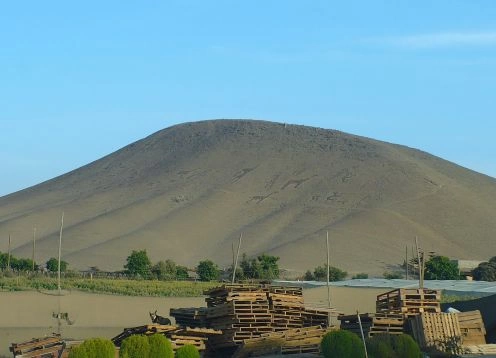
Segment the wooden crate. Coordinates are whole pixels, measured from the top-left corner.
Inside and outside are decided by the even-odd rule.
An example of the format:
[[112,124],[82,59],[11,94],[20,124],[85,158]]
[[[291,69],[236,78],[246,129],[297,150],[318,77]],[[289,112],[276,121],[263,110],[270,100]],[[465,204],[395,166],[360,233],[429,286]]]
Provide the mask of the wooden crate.
[[60,335],[53,335],[48,337],[38,338],[32,339],[32,340],[20,343],[12,343],[10,349],[14,356],[15,357],[45,358],[56,358],[60,357],[65,347],[65,342],[61,339]]
[[421,289],[396,289],[377,296],[376,305],[376,313],[395,313],[404,315],[405,318],[425,312],[437,313],[441,312],[440,303],[440,297],[441,295],[439,290]]
[[461,332],[457,315],[453,313],[422,313],[410,319],[412,333],[414,338],[422,349],[432,349],[445,352],[450,352],[455,353],[454,350],[457,350],[461,345]]
[[486,332],[483,320],[481,314],[479,310],[456,313],[459,323],[461,333],[462,343],[464,345],[483,345],[487,343],[485,338]]

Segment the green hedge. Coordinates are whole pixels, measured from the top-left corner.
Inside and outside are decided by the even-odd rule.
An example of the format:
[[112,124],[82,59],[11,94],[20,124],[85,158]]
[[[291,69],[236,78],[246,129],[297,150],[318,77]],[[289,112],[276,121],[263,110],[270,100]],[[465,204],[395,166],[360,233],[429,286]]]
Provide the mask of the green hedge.
[[79,346],[75,347],[71,350],[69,354],[69,358],[115,358],[115,349],[114,345],[110,340],[98,338],[94,338],[86,340]]
[[342,330],[329,332],[323,336],[321,343],[321,351],[325,358],[365,358],[365,355],[363,343],[357,335],[348,331]]
[[195,346],[187,344],[177,350],[176,353],[175,357],[178,358],[200,358],[200,354],[198,350]]

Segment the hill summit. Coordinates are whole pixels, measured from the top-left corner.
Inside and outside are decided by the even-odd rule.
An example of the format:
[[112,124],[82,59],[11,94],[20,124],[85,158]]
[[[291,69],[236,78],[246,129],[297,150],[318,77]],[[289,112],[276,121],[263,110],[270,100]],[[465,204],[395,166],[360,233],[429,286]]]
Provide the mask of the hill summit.
[[[415,235],[425,250],[457,258],[484,259],[494,255],[496,230],[496,180],[415,149],[326,129],[250,120],[213,120],[178,125],[162,130],[83,167],[33,187],[0,198],[0,235],[12,234],[16,256],[31,257],[32,228],[37,227],[37,262],[57,255],[60,214],[65,211],[63,257],[72,267],[84,269],[94,265],[104,270],[120,270],[132,249],[146,249],[152,261],[171,259],[181,264],[193,266],[201,259],[209,258],[225,266],[232,262],[232,243],[243,233],[242,252],[252,255],[264,253],[280,256],[282,267],[303,271],[325,262],[325,235],[329,231],[332,265],[349,271],[380,274],[389,267],[403,262],[406,248],[410,251]],[[6,240],[2,240],[0,250],[7,251]]]

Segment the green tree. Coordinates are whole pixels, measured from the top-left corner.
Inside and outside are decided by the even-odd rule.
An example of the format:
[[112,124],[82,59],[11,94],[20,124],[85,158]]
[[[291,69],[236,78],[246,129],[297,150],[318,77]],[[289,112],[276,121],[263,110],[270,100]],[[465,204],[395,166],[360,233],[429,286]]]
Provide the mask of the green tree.
[[106,339],[98,338],[93,338],[84,341],[81,345],[71,350],[69,354],[69,358],[115,358],[115,348],[113,344],[110,340]]
[[151,262],[147,254],[146,250],[141,250],[139,251],[133,250],[131,254],[126,259],[127,262],[124,267],[126,270],[127,274],[134,276],[138,275],[144,278],[149,278],[151,273]]
[[314,274],[311,272],[313,271],[307,270],[304,276],[304,280],[307,281],[314,281],[315,279]]
[[241,280],[244,279],[254,279],[269,280],[274,279],[279,277],[280,272],[278,264],[279,257],[263,254],[255,258],[249,259],[244,252],[239,266],[241,271],[238,275],[237,271],[236,277]]
[[383,273],[383,277],[386,279],[402,279],[403,277],[403,275],[401,273],[397,272],[391,272],[387,271]]
[[179,265],[177,265],[176,268],[176,280],[185,280],[189,278],[188,269],[187,267]]
[[148,335],[149,347],[150,347],[149,354],[149,358],[173,358],[174,354],[171,342],[164,336],[160,334],[154,334],[149,336]]
[[425,265],[425,279],[430,280],[454,280],[459,278],[459,272],[457,264],[453,262],[447,257],[443,256],[435,255],[428,260]]
[[200,281],[212,281],[217,280],[220,274],[219,268],[218,267],[215,263],[210,260],[202,260],[204,261],[200,261],[196,269]]
[[154,265],[151,269],[152,274],[159,280],[169,281],[172,280],[176,280],[177,276],[177,266],[175,262],[169,259],[165,260],[167,261],[160,261]]
[[472,274],[475,280],[482,281],[496,281],[496,256],[491,258],[488,262],[484,262],[478,265],[478,267],[473,270]]
[[354,279],[368,279],[368,274],[366,273],[359,273],[355,275],[351,278]]
[[122,341],[121,346],[119,352],[119,357],[124,358],[149,358],[150,346],[149,342],[146,336],[140,335],[131,335]]
[[[46,263],[47,270],[51,272],[57,272],[58,270],[58,261],[57,259],[52,257]],[[60,262],[60,270],[61,272],[65,272],[67,270],[68,264],[68,263],[62,260]]]
[[194,346],[190,344],[186,344],[178,349],[175,356],[177,358],[200,358],[200,354],[197,348]]
[[343,357],[350,358],[364,358],[365,354],[363,345],[359,337],[355,334],[345,330],[331,331],[323,336],[321,343],[321,350],[324,357],[329,358]]
[[[347,275],[347,272],[343,271],[338,268],[331,266],[329,266],[329,279],[331,282],[340,281],[345,279]],[[318,266],[314,269],[314,273],[313,273],[315,280],[320,281],[326,281],[327,279],[327,265],[325,264],[326,265]]]

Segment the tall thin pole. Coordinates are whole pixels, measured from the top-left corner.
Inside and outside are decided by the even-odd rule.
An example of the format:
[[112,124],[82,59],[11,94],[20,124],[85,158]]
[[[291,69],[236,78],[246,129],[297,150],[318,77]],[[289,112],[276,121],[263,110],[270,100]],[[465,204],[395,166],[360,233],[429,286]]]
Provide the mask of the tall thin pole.
[[241,245],[242,237],[243,233],[241,233],[239,239],[238,245],[237,252],[233,269],[232,283],[233,285],[235,281],[235,277],[237,266],[239,255]]
[[33,239],[32,256],[32,270],[34,273],[35,269],[35,257],[36,239],[36,228],[34,228],[33,233]]
[[58,277],[57,275],[58,282],[58,286],[59,296],[61,293],[61,287],[60,283],[61,277],[61,252],[62,238],[64,219],[64,212],[62,212],[61,223],[59,237],[58,257]]
[[422,269],[422,265],[421,261],[420,252],[418,244],[418,238],[419,237],[415,236],[415,243],[417,252],[417,256],[419,275],[419,288],[422,289],[423,289],[423,285],[422,278],[423,274]]
[[357,316],[359,324],[359,326],[363,343],[364,347],[365,357],[368,358],[368,354],[366,344],[365,338],[362,325],[361,319],[358,309],[357,311]]
[[405,256],[405,260],[406,276],[406,280],[410,279],[409,278],[409,274],[408,265],[409,267],[408,258],[408,245],[406,245]]
[[11,252],[11,236],[9,233],[8,249],[8,254],[7,269],[10,271]]
[[328,324],[329,328],[332,324],[331,317],[331,306],[330,285],[330,263],[329,242],[329,234],[327,230],[326,233],[326,241],[327,261],[327,286],[328,310],[329,308],[328,317]]

